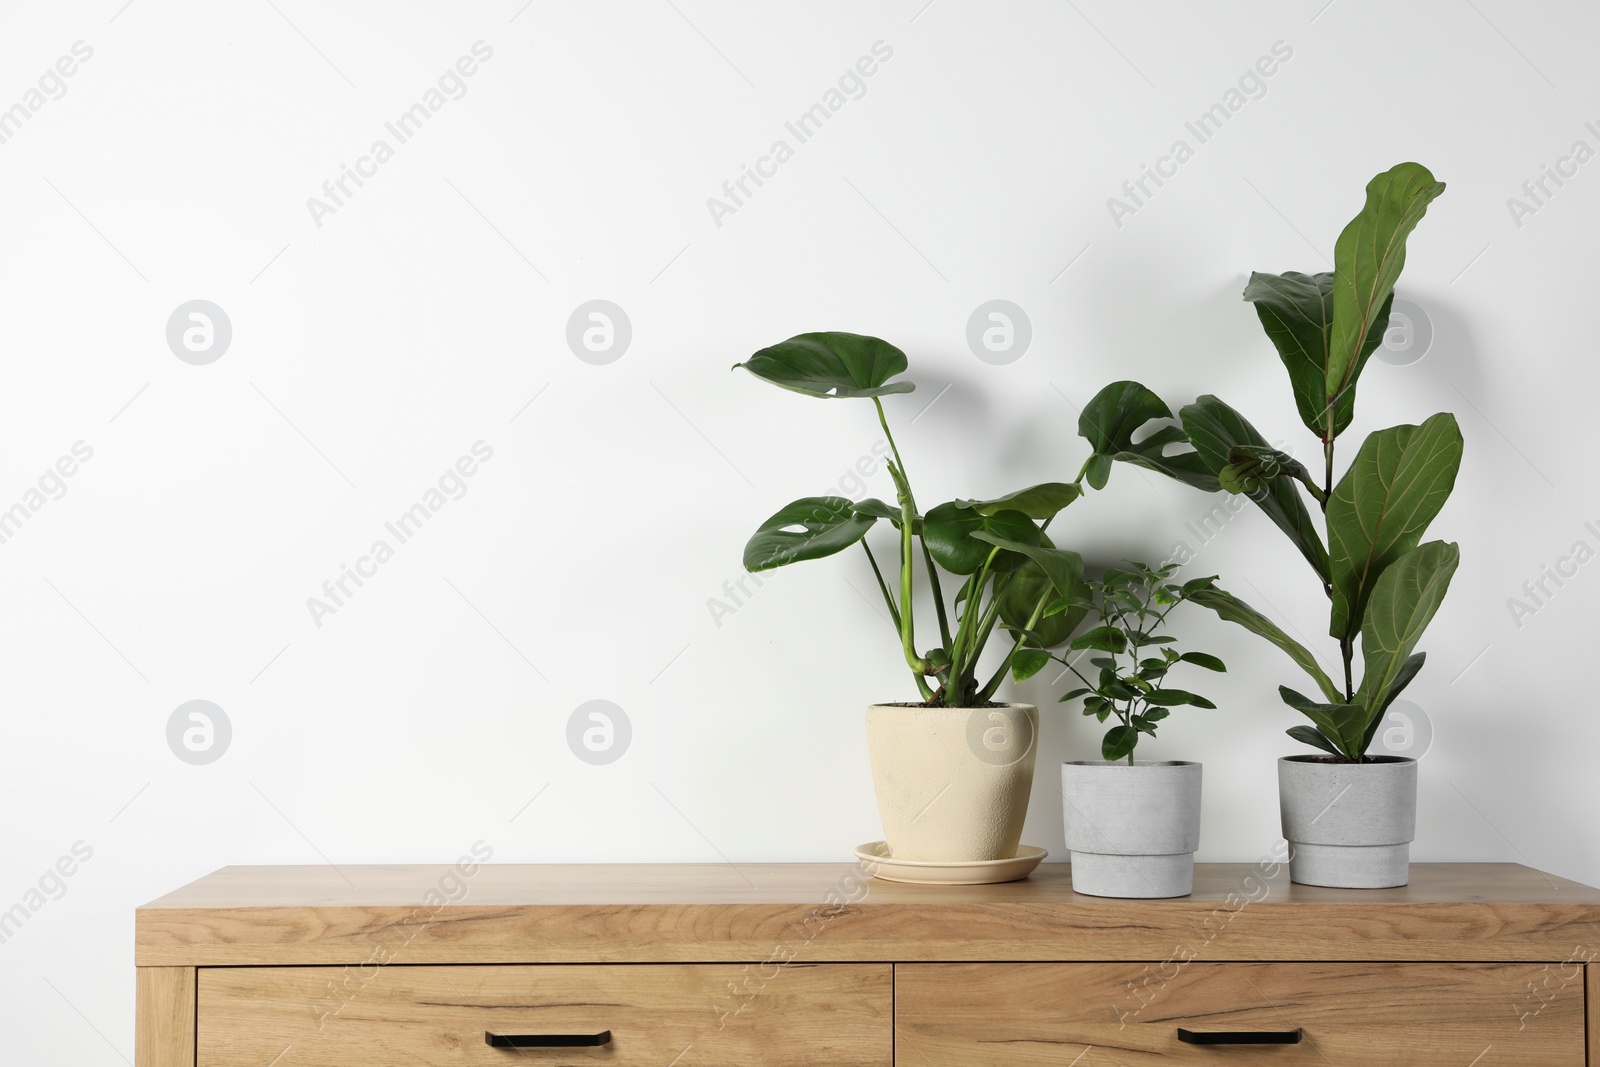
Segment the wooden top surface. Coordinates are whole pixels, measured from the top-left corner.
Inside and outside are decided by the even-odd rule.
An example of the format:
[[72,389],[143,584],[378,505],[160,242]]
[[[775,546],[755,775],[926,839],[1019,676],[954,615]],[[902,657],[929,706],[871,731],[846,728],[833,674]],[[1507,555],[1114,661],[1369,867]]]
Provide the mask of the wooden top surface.
[[[1029,878],[1017,882],[971,886],[918,886],[872,879],[862,881],[863,891],[846,880],[861,870],[855,864],[720,864],[537,865],[489,864],[463,878],[447,865],[227,866],[146,905],[144,909],[228,909],[274,907],[356,908],[422,905],[435,892],[455,904],[506,907],[567,906],[680,906],[829,903],[828,893],[837,891],[855,903],[931,906],[1007,903],[1095,905],[1106,900],[1072,892],[1069,863],[1042,864]],[[1150,907],[1226,902],[1230,894],[1255,895],[1263,904],[1354,903],[1367,905],[1482,902],[1585,904],[1600,906],[1600,890],[1519,864],[1499,863],[1414,863],[1408,886],[1379,890],[1342,890],[1291,884],[1285,864],[1268,880],[1266,896],[1253,887],[1263,881],[1257,864],[1200,862],[1195,869],[1194,892],[1190,897],[1137,902]]]
[[1516,864],[1412,864],[1410,885],[1389,890],[1339,890],[1290,884],[1285,863],[1264,879],[1261,864],[1198,864],[1193,895],[1169,900],[1129,900],[1080,896],[1071,891],[1067,864],[1045,864],[1023,882],[967,887],[915,886],[863,878],[857,864],[485,865],[465,872],[451,866],[227,867],[138,909],[135,954],[140,966],[281,965],[358,965],[374,958],[416,964],[764,961],[782,948],[804,962],[1163,960],[1184,948],[1207,960],[1425,960],[1558,961],[1566,959],[1576,944],[1600,944],[1600,890]]

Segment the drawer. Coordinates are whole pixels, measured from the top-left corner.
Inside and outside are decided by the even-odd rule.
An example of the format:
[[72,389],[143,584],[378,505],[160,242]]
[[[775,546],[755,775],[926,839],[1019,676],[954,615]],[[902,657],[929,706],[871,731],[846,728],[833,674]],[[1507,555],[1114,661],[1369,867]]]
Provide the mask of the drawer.
[[[201,968],[197,977],[197,1067],[391,1067],[395,1064],[464,1067],[566,1067],[592,1064],[616,1067],[699,1067],[835,1065],[842,1067],[891,1067],[892,971],[890,965],[767,965],[369,966],[365,968]],[[610,1031],[609,1043],[596,1047],[490,1047],[485,1035],[594,1035]]]
[[[1271,1065],[1275,1067],[1493,1067],[1504,1064],[1581,1067],[1585,1064],[1584,979],[1581,965],[1494,964],[1206,963],[1175,964],[936,964],[899,966],[896,977],[896,1019],[900,1058],[919,1067],[1041,1067],[1138,1065]],[[1178,1028],[1215,1034],[1301,1031],[1299,1044],[1192,1044],[1179,1040]]]

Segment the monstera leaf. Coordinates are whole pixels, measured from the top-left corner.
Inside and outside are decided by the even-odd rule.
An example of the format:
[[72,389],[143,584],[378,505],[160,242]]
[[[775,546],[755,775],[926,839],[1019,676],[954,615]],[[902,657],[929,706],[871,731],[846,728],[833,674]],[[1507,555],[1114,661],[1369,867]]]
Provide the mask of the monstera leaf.
[[[1037,561],[1031,560],[1013,574],[1000,597],[1000,619],[1013,630],[1028,630],[1038,638],[1034,643],[1044,648],[1053,648],[1068,641],[1087,613],[1089,589],[1080,555],[1068,552],[1062,554],[1053,579]],[[1036,619],[1030,629],[1028,624],[1041,600],[1053,601],[1064,596],[1081,598],[1084,602]],[[1059,592],[1059,583],[1066,583],[1074,587],[1070,593]]]
[[1012,540],[990,531],[977,531],[972,537],[1025,558],[1037,565],[1060,597],[1085,597],[1088,593],[1082,557],[1078,553],[1044,545]]
[[860,398],[912,392],[916,386],[910,381],[889,382],[891,378],[907,370],[907,358],[901,350],[878,338],[842,332],[818,332],[799,335],[755,353],[748,361],[734,365],[778,386],[810,396],[826,398]]
[[1453,489],[1464,446],[1454,415],[1440,412],[1418,426],[1400,425],[1369,434],[1347,473],[1333,491],[1327,509],[1333,599],[1330,634],[1347,641],[1360,632],[1369,596],[1387,567],[1415,547]]
[[[1235,450],[1246,448],[1268,453],[1274,452],[1259,432],[1242,415],[1215,396],[1205,395],[1183,408],[1180,413],[1185,433],[1203,464],[1218,474],[1220,486]],[[1297,487],[1285,471],[1285,475],[1273,478],[1261,487],[1261,491],[1251,493],[1251,498],[1287,536],[1325,583],[1329,575],[1328,555],[1314,522]]]
[[745,547],[743,561],[746,570],[752,572],[769,570],[800,561],[822,558],[839,552],[860,540],[874,524],[876,519],[857,510],[853,502],[843,496],[804,497],[789,504],[762,523]]
[[1178,426],[1161,427],[1135,444],[1132,437],[1151,421],[1172,418],[1172,413],[1164,401],[1145,386],[1133,381],[1119,381],[1105,387],[1087,404],[1080,415],[1078,429],[1094,450],[1085,475],[1093,488],[1100,489],[1106,484],[1113,459],[1130,462],[1164,474],[1206,492],[1216,492],[1219,488],[1215,468],[1208,467],[1191,448],[1168,456],[1167,448],[1190,443]]
[[1018,511],[1035,520],[1048,520],[1083,495],[1081,487],[1074,483],[1051,482],[1033,486],[990,500],[959,500],[955,502],[958,506],[971,509],[982,515],[990,515],[1003,510]]
[[[982,539],[977,535],[986,534],[1035,546],[1040,543],[1041,531],[1028,516],[1019,511],[1003,510],[986,515],[955,501],[932,508],[923,521],[922,540],[937,564],[955,575],[971,575],[978,571],[992,552],[993,542]],[[999,554],[991,565],[991,570],[1002,572],[1015,569],[1025,562],[1025,558],[1004,552]]]
[[1386,320],[1393,289],[1405,263],[1407,239],[1431,204],[1446,188],[1422,165],[1408,161],[1374,177],[1367,186],[1365,207],[1346,227],[1336,242],[1328,356],[1324,381],[1327,398],[1337,403],[1354,383],[1371,336]]
[[1243,294],[1253,305],[1268,337],[1273,342],[1290,377],[1297,408],[1304,424],[1325,441],[1334,439],[1347,428],[1353,417],[1356,381],[1368,358],[1381,342],[1388,321],[1393,292],[1383,303],[1357,356],[1349,382],[1331,406],[1327,382],[1330,359],[1332,307],[1335,274],[1329,271],[1310,276],[1293,271],[1279,275],[1254,272]]

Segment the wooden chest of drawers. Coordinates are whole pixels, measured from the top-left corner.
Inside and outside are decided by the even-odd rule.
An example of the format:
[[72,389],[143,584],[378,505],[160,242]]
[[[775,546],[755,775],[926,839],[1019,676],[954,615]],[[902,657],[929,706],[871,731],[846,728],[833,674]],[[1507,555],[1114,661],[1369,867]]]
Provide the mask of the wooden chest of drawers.
[[467,866],[226,868],[138,910],[138,1067],[377,1067],[388,1064],[661,1067],[816,1067],[1261,1064],[1347,1067],[1600,1066],[1600,891],[1524,867],[1500,864],[1417,864],[1400,890],[1344,891],[1291,885],[1278,865],[1200,865],[1193,897],[1162,901],[1111,901],[1072,894],[1066,865],[1044,865],[1026,882],[940,889],[879,882],[846,865]]

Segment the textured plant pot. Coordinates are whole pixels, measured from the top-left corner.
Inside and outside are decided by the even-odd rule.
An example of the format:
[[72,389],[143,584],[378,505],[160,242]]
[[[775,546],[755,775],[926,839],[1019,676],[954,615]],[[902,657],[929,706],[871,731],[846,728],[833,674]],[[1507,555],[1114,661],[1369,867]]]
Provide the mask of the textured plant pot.
[[1134,762],[1079,761],[1063,763],[1062,774],[1066,844],[1071,853],[1071,876],[1074,892],[1103,897],[1158,898],[1188,896],[1193,886],[1193,855],[1199,844],[1202,765],[1195,762]]
[[1029,704],[1008,704],[989,708],[930,708],[917,706],[875,705],[867,709],[867,743],[875,791],[887,845],[894,857],[903,860],[949,862],[1010,859],[1017,853],[1032,786],[1038,728],[1038,710]]
[[1289,844],[1291,881],[1302,884],[1344,888],[1385,888],[1406,885],[1409,875],[1409,846],[1415,835],[1416,787],[1416,760],[1402,757],[1375,757],[1375,762],[1355,764],[1326,761],[1314,756],[1281,757],[1278,766],[1283,834]]

